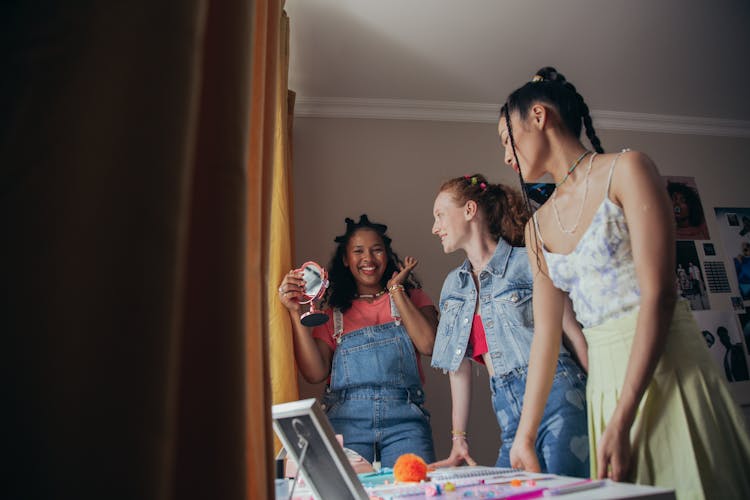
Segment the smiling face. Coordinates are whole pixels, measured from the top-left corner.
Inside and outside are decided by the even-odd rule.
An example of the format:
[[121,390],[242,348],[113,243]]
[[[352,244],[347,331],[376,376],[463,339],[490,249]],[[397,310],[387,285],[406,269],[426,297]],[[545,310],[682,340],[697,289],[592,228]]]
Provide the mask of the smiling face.
[[363,228],[355,231],[349,239],[344,257],[344,266],[349,269],[356,283],[359,294],[368,294],[380,292],[382,288],[381,281],[386,268],[388,259],[386,247],[380,235],[372,229]]
[[465,204],[461,205],[455,199],[450,191],[443,191],[436,197],[433,208],[434,222],[432,229],[432,233],[439,237],[445,253],[451,253],[462,248],[468,238],[468,221],[465,214]]

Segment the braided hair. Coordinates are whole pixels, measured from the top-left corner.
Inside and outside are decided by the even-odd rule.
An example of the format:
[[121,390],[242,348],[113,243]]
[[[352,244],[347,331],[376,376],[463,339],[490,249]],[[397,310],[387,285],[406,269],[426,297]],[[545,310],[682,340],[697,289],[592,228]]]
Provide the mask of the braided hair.
[[452,193],[454,199],[460,206],[471,200],[475,201],[486,218],[490,234],[497,240],[502,238],[513,246],[524,246],[524,227],[529,217],[529,213],[520,194],[515,190],[502,184],[490,184],[482,174],[474,174],[470,176],[457,177],[446,181],[440,186],[438,193],[447,191]]
[[[344,265],[344,259],[346,255],[348,243],[353,235],[359,230],[372,230],[382,239],[386,252],[386,268],[381,279],[381,285],[384,289],[394,272],[398,273],[400,260],[398,256],[391,247],[391,238],[386,235],[387,225],[371,222],[366,214],[362,214],[358,222],[346,217],[346,230],[344,234],[335,237],[334,241],[338,244],[328,266],[328,270],[330,285],[325,302],[328,306],[339,309],[343,312],[349,309],[357,293],[357,286],[350,269]],[[421,284],[412,271],[403,284],[407,292],[415,288],[421,288]]]
[[537,71],[532,80],[510,94],[502,108],[507,121],[511,113],[518,111],[522,119],[525,119],[533,103],[542,102],[554,107],[558,112],[566,128],[579,139],[583,125],[587,137],[597,153],[604,153],[601,143],[594,129],[588,106],[573,84],[567,81],[565,76],[552,67],[544,67]]

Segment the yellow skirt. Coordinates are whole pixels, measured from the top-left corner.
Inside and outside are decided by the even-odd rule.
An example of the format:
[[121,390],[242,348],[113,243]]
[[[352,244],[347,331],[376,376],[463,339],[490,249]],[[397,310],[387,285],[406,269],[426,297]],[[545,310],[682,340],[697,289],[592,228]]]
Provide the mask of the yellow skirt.
[[[726,380],[710,354],[698,327],[686,302],[681,301],[677,304],[664,352],[641,402],[631,433],[634,462],[630,480],[636,483],[676,489],[678,500],[713,498],[720,499],[750,499],[750,436],[743,416],[728,387]],[[584,330],[589,350],[589,374],[587,386],[588,419],[592,478],[597,475],[596,450],[597,444],[616,406],[625,376],[629,355],[640,355],[631,351],[638,311]]]

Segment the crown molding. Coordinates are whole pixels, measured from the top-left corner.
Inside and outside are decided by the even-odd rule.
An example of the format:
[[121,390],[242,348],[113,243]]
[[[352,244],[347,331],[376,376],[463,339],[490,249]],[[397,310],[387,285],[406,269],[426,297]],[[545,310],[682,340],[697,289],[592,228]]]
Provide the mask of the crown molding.
[[[496,104],[376,98],[330,98],[297,96],[295,104],[295,116],[300,117],[335,118],[353,118],[485,123],[497,123],[500,105]],[[708,118],[597,110],[591,111],[597,129],[696,135],[750,138],[750,121],[742,120]]]
[[592,111],[592,118],[596,120],[596,128],[611,130],[621,130],[641,132],[650,132],[693,135],[732,137],[750,138],[750,121],[745,120],[723,119],[700,117],[693,117],[674,115],[661,115],[655,114],[605,111]]

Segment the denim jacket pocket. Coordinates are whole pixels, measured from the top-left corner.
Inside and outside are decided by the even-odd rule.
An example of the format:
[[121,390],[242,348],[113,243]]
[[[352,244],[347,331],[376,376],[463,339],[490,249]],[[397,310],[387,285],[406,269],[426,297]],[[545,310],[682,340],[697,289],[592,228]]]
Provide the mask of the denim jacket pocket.
[[458,319],[465,301],[460,299],[446,299],[441,304],[440,316],[433,353],[433,359],[432,366],[444,368],[449,364],[453,349],[451,349],[456,342],[459,334],[458,327]]
[[460,310],[461,306],[465,303],[465,299],[459,298],[447,298],[441,302],[440,307],[441,321],[444,317],[451,318],[455,318]]
[[527,286],[520,286],[513,288],[507,288],[494,293],[493,300],[498,313],[507,320],[508,324],[519,326],[533,326],[532,293],[531,285]]

